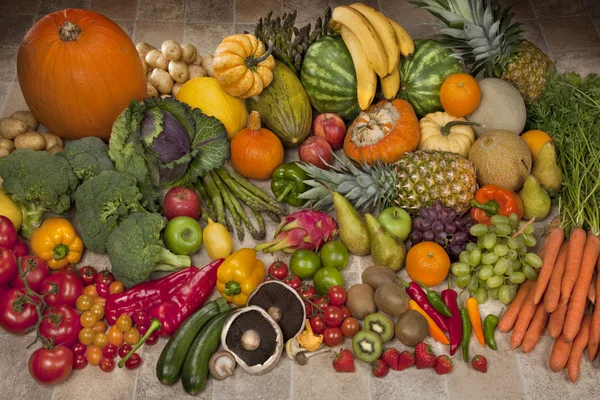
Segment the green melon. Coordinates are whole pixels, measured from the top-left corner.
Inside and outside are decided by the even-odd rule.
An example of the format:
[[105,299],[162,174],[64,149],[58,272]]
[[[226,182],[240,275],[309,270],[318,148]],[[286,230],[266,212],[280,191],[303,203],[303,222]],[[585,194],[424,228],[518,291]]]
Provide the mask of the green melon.
[[301,71],[301,80],[307,92],[312,106],[320,113],[326,112],[339,114],[345,121],[352,121],[360,112],[357,96],[357,85],[355,71],[351,56],[341,36],[324,36],[311,45],[306,52]]
[[410,60],[402,57],[400,66],[401,86],[398,96],[411,104],[418,116],[422,117],[429,113],[443,110],[440,100],[440,89],[445,79],[452,74],[465,72],[459,60],[452,57],[453,52],[434,40],[415,40],[415,53]]

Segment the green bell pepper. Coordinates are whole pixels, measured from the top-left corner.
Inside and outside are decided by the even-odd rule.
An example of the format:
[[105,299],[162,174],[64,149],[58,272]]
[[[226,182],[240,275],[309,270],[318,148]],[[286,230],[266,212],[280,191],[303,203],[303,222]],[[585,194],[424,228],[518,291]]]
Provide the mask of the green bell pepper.
[[271,188],[272,192],[276,196],[278,201],[288,204],[295,207],[299,207],[304,205],[306,200],[297,197],[309,188],[303,181],[309,179],[308,174],[299,167],[297,163],[292,162],[283,164],[276,169],[272,175]]

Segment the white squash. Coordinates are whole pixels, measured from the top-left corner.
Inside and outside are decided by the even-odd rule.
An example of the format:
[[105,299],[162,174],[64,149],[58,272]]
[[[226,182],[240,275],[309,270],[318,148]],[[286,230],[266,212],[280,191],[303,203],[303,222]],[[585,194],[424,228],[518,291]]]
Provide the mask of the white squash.
[[471,127],[473,123],[468,122],[463,118],[457,118],[445,112],[436,112],[428,114],[420,120],[421,138],[418,146],[418,150],[437,150],[451,152],[459,154],[464,157],[468,157],[469,151],[475,140],[475,133]]

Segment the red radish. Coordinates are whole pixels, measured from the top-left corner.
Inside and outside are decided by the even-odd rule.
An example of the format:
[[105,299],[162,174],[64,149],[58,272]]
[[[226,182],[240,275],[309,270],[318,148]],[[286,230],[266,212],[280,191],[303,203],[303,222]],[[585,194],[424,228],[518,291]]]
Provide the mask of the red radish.
[[331,147],[327,140],[320,136],[311,136],[300,145],[298,152],[300,160],[318,167],[322,169],[329,169],[328,163],[330,166],[333,162],[333,152]]
[[339,115],[332,113],[322,113],[314,121],[312,127],[312,132],[314,136],[319,136],[325,138],[333,150],[337,150],[343,146],[346,130],[346,126],[344,121]]
[[163,208],[164,208],[164,216],[169,220],[179,216],[187,216],[197,220],[200,215],[200,204],[198,196],[193,190],[180,186],[178,187],[174,187],[169,190],[165,196]]

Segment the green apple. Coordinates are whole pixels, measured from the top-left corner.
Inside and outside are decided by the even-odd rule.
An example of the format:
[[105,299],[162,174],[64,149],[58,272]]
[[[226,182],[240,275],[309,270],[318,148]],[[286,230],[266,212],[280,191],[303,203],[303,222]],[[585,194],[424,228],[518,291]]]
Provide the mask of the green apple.
[[169,221],[164,232],[164,240],[165,244],[169,250],[178,255],[190,255],[196,253],[202,245],[202,229],[198,221],[190,217],[184,216],[180,216],[174,218]]
[[402,241],[406,241],[412,229],[412,220],[409,214],[401,208],[397,207],[389,207],[384,210],[378,215],[377,219],[386,230],[391,234],[397,237]]

